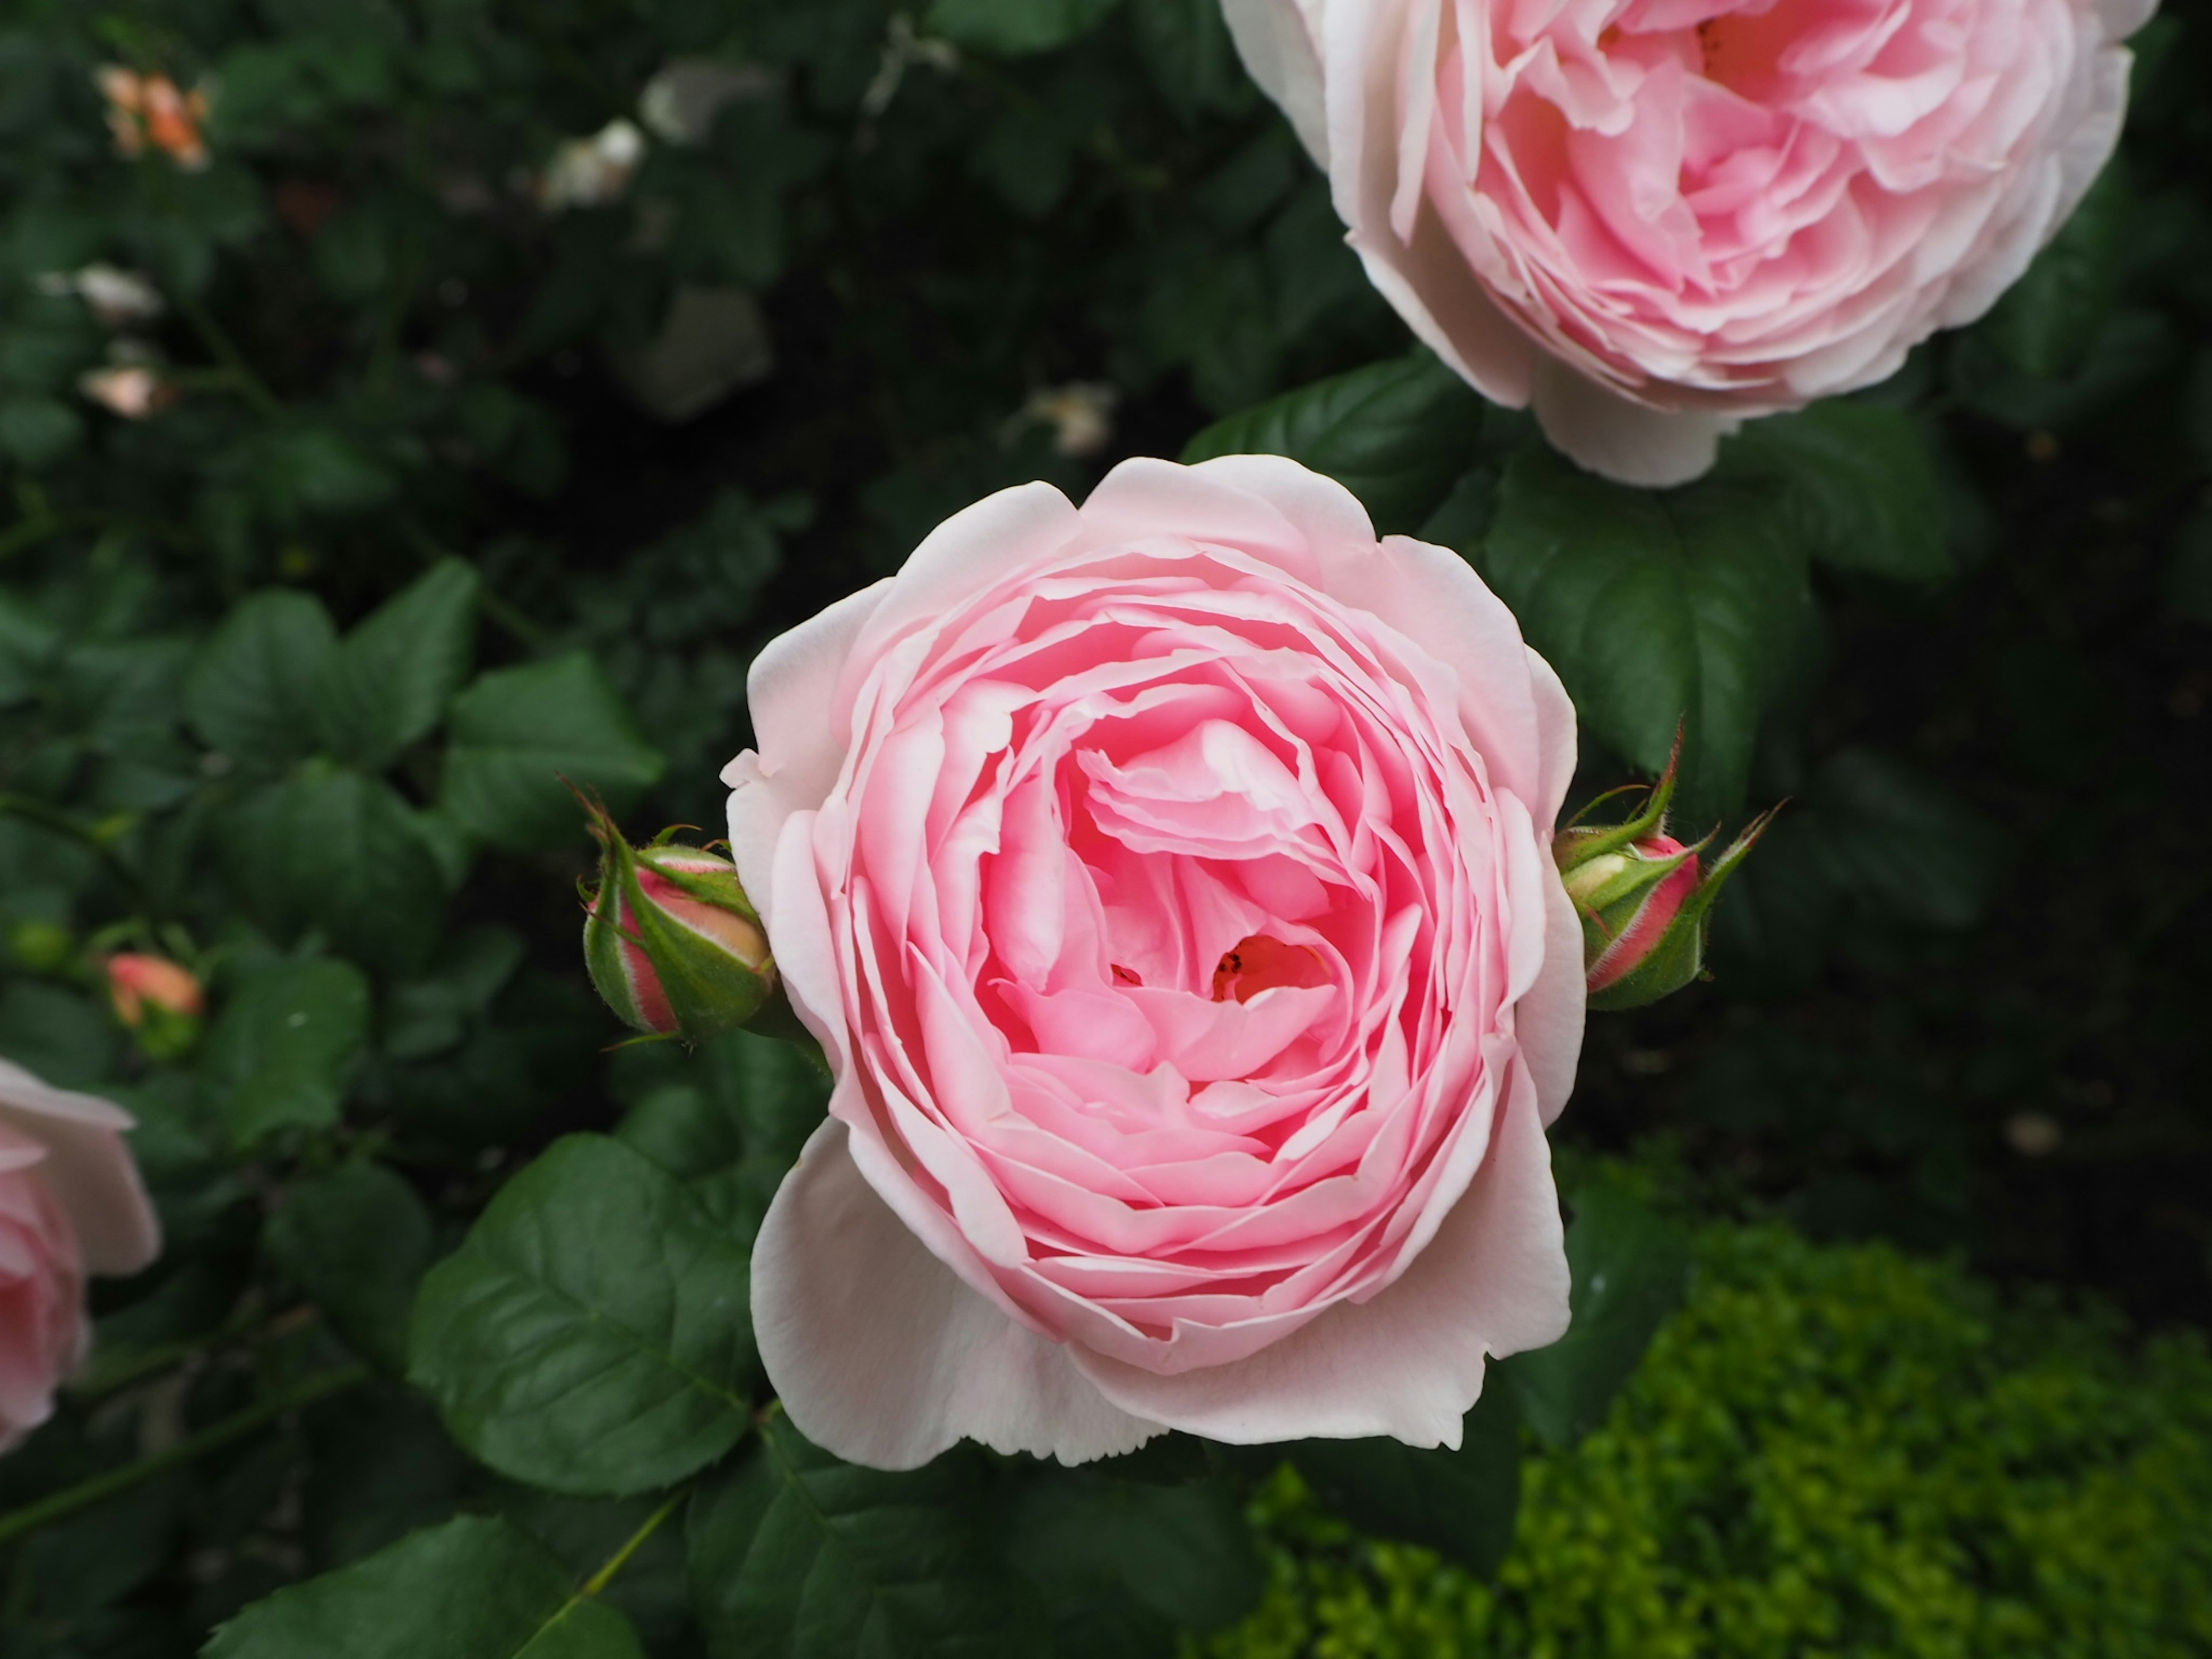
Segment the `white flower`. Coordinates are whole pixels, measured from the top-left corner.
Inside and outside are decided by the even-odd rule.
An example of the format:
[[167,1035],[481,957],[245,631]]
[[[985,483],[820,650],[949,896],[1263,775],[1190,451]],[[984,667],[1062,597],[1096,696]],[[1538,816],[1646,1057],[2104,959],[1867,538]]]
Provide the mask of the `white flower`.
[[40,292],[57,296],[74,295],[81,299],[105,326],[120,328],[158,318],[167,309],[161,295],[145,275],[96,262],[75,271],[47,272],[36,278]]
[[181,390],[165,375],[161,353],[148,343],[125,337],[111,343],[108,366],[84,373],[77,381],[78,391],[87,398],[125,419],[143,420],[175,404]]
[[536,195],[547,212],[608,206],[622,199],[645,155],[647,142],[643,131],[626,118],[617,118],[595,134],[561,143],[536,182]]
[[703,143],[711,134],[716,118],[725,106],[739,99],[761,96],[775,90],[774,73],[756,64],[727,64],[702,58],[670,60],[643,88],[638,103],[639,119],[653,136],[672,145],[686,146]]
[[1113,413],[1119,401],[1119,392],[1113,385],[1099,382],[1074,382],[1054,387],[1042,387],[1033,392],[1021,412],[1025,419],[1048,424],[1054,429],[1054,449],[1060,455],[1079,457],[1094,454],[1105,448],[1113,434]]
[[156,371],[144,365],[122,365],[89,371],[79,379],[79,389],[86,398],[125,419],[143,420],[175,400],[175,389],[161,379]]

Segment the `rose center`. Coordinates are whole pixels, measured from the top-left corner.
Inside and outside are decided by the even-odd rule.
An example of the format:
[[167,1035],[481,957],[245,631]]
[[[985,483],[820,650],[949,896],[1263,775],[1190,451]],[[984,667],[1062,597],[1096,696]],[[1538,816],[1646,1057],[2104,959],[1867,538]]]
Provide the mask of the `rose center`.
[[1212,977],[1212,1000],[1248,1002],[1263,991],[1280,986],[1309,988],[1327,985],[1331,976],[1320,953],[1309,946],[1287,944],[1269,936],[1255,934],[1245,938],[1221,957]]

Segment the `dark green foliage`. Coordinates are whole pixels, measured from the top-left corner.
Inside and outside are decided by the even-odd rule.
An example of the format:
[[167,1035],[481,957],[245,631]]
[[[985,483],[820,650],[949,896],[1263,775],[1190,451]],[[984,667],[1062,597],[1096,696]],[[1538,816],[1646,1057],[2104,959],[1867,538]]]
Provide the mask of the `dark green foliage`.
[[458,1250],[425,1279],[415,1314],[410,1378],[436,1400],[455,1438],[495,1471],[555,1492],[615,1497],[666,1486],[714,1461],[744,1433],[757,1367],[747,1310],[748,1258],[672,1176],[616,1140],[577,1136],[558,1143],[500,1193]]
[[1635,1370],[1656,1330],[1680,1298],[1688,1265],[1686,1243],[1677,1228],[1641,1200],[1614,1184],[1594,1181],[1575,1191],[1566,1248],[1573,1278],[1568,1334],[1547,1348],[1516,1357],[1502,1368],[1505,1385],[1518,1404],[1520,1415],[1542,1443],[1555,1449],[1571,1446],[1600,1421]]
[[808,1443],[780,1416],[770,1416],[751,1452],[695,1498],[687,1522],[692,1591],[711,1653],[718,1659],[819,1659],[862,1652],[902,1659],[953,1655],[1012,1659],[1038,1651],[1042,1638],[1042,1604],[1013,1590],[986,1546],[973,1498],[981,1473],[970,1458],[953,1454],[922,1471],[892,1474],[846,1465]]
[[1679,810],[1698,830],[1743,805],[1761,718],[1804,653],[1811,617],[1802,546],[1790,535],[1775,490],[1719,478],[1664,493],[1640,492],[1598,480],[1544,451],[1528,450],[1506,466],[1489,532],[1471,556],[1571,690],[1585,731],[1643,771],[1656,775],[1681,732],[1685,757]]
[[1283,454],[1334,477],[1358,495],[1382,532],[1410,532],[1430,515],[1461,471],[1481,424],[1482,401],[1430,353],[1422,351],[1396,362],[1377,364],[1316,384],[1213,423],[1188,441],[1182,458],[1191,463],[1224,454],[1258,453]]
[[365,1562],[264,1601],[219,1632],[206,1650],[209,1659],[289,1659],[307,1654],[359,1656],[359,1659],[641,1659],[641,1650],[626,1620],[605,1605],[579,1599],[568,1573],[549,1552],[520,1531],[497,1520],[461,1519],[416,1534]]
[[[0,1519],[120,1470],[156,1474],[0,1542],[6,1659],[187,1659],[218,1626],[216,1659],[961,1653],[1164,1659],[1259,1593],[1243,1504],[1285,1461],[1345,1516],[1486,1573],[1519,1533],[1496,1590],[1380,1545],[1328,1582],[1348,1652],[1387,1626],[1420,1655],[1561,1631],[1561,1651],[1806,1651],[1989,1629],[2022,1651],[2146,1652],[2205,1578],[2173,1387],[2137,1390],[2057,1320],[1990,1324],[1955,1283],[1884,1255],[1808,1256],[1778,1233],[1705,1245],[1703,1279],[1638,1381],[1636,1356],[1680,1284],[1675,1233],[1618,1188],[1571,1181],[1577,1328],[1558,1349],[1500,1364],[1456,1454],[1363,1443],[1223,1449],[1177,1436],[1081,1473],[964,1449],[911,1474],[850,1469],[799,1439],[765,1392],[746,1312],[750,1243],[830,1093],[816,1059],[757,1036],[623,1049],[581,974],[573,887],[590,850],[562,774],[647,832],[672,818],[720,834],[722,765],[748,741],[744,676],[763,641],[891,569],[940,518],[995,488],[1045,477],[1079,497],[1119,455],[1277,451],[1338,476],[1381,526],[1454,546],[1513,604],[1581,705],[1584,796],[1656,767],[1688,721],[1687,832],[1792,800],[1717,912],[1713,990],[1597,1023],[1559,1148],[1668,1130],[1701,1202],[1953,1244],[2012,1271],[2112,1284],[2154,1318],[2211,1311],[2201,997],[2212,455],[2206,27],[2183,0],[2146,31],[2128,158],[1984,325],[1933,343],[1873,394],[1747,426],[1705,483],[1645,495],[1579,475],[1417,349],[1347,249],[1324,181],[1238,67],[1216,0],[25,0],[0,30],[0,1054],[127,1104],[169,1241],[155,1269],[97,1287],[95,1356],[50,1424],[0,1463]],[[216,88],[204,171],[115,155],[91,71],[107,62]],[[189,1057],[151,1060],[107,1012],[97,957],[126,947],[178,957],[209,985],[207,1030]],[[561,199],[548,167],[617,119],[645,133],[627,186]],[[143,272],[167,308],[112,327],[53,281],[96,261]],[[118,416],[80,389],[114,352],[143,355],[177,395],[143,421]],[[1103,448],[1051,414],[1057,391],[1115,392]],[[704,63],[720,103],[671,122],[660,72]],[[2040,1370],[1976,1342],[2063,1347]]]
[[1270,1537],[1271,1590],[1259,1613],[1206,1650],[1218,1659],[1282,1659],[1312,1652],[1403,1659],[1434,1655],[1739,1656],[1923,1652],[2179,1659],[2212,1641],[2212,1358],[2200,1340],[2170,1342],[2135,1355],[2116,1342],[2109,1325],[2033,1304],[2007,1310],[1958,1272],[1876,1247],[1822,1250],[1774,1227],[1720,1227],[1699,1237],[1692,1292],[1619,1402],[1580,1446],[1528,1460],[1516,1544],[1492,1586],[1422,1550],[1360,1540],[1294,1481],[1278,1481],[1258,1508]]

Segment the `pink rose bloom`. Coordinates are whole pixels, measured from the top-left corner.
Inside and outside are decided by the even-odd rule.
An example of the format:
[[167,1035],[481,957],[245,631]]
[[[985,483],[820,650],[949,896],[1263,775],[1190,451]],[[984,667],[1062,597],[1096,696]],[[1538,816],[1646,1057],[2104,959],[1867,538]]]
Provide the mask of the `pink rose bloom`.
[[837,1081],[830,1113],[769,1209],[753,1259],[753,1308],[763,1359],[796,1426],[844,1458],[888,1468],[920,1465],[962,1437],[1073,1462],[1128,1450],[1169,1427],[1233,1443],[1372,1436],[1455,1446],[1486,1358],[1553,1341],[1566,1328],[1568,1276],[1544,1130],[1571,1089],[1584,1010],[1580,927],[1550,856],[1551,831],[1576,759],[1571,705],[1504,606],[1457,556],[1401,537],[1382,539],[1345,489],[1281,458],[1237,456],[1193,467],[1138,459],[1117,467],[1079,510],[1041,483],[995,495],[942,525],[899,572],[769,645],[749,688],[760,746],[727,768],[733,857],[767,923],[793,1008],[823,1044]]
[[1718,437],[1741,420],[1883,380],[1929,334],[1983,315],[2067,217],[2111,154],[2122,125],[2130,57],[2118,43],[2151,14],[2152,0],[1223,0],[1245,63],[1329,174],[1335,204],[1374,283],[1428,344],[1488,398],[1513,408],[1532,404],[1551,441],[1589,468],[1634,484],[1680,483],[1712,465]]
[[159,1253],[159,1227],[121,1133],[132,1125],[128,1115],[105,1100],[52,1088],[21,1067],[0,1060],[0,1450],[12,1445],[50,1416],[55,1387],[76,1369],[91,1335],[82,1301],[86,1273],[128,1273],[142,1268]]

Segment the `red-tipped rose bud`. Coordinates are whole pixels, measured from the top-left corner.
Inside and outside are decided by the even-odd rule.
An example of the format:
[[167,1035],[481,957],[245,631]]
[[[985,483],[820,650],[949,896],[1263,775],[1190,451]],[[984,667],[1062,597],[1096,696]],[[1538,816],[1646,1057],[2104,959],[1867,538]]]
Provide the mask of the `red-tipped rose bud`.
[[105,966],[112,1006],[118,1020],[133,1032],[137,1045],[149,1058],[163,1060],[179,1060],[191,1050],[199,1035],[205,1004],[204,988],[193,973],[174,962],[150,954],[123,953],[107,957]]
[[747,1023],[759,1012],[775,987],[775,969],[764,932],[730,861],[701,849],[673,844],[665,838],[633,850],[602,808],[589,804],[592,831],[604,848],[599,887],[586,895],[585,957],[596,987],[617,1015],[639,1030],[702,1042]]
[[1705,939],[1711,908],[1723,885],[1748,854],[1773,817],[1771,811],[1758,818],[1705,870],[1698,858],[1711,838],[1687,846],[1666,833],[1667,810],[1674,790],[1680,743],[1642,812],[1626,823],[1607,829],[1569,827],[1555,842],[1555,857],[1583,929],[1588,1006],[1595,1011],[1635,1008],[1669,994],[1703,975]]

